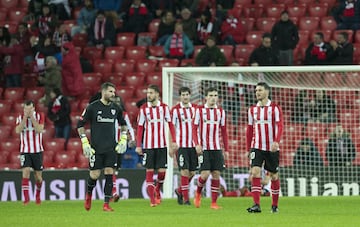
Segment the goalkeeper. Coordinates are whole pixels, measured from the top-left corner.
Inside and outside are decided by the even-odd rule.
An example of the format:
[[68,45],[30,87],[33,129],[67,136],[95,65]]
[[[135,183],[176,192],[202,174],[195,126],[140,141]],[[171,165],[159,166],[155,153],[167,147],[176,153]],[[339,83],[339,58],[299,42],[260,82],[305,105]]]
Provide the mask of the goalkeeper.
[[[112,176],[114,172],[114,166],[116,166],[116,153],[124,153],[126,150],[127,136],[126,124],[123,118],[122,111],[120,107],[111,101],[115,96],[115,85],[107,82],[101,85],[101,99],[93,102],[86,107],[82,114],[78,123],[78,132],[82,142],[83,154],[89,158],[89,167],[90,171],[87,183],[87,193],[86,193],[84,206],[86,210],[90,210],[91,206],[92,192],[101,173],[101,170],[104,169],[105,180],[104,193],[104,200],[103,211],[112,211],[114,210],[108,205],[112,195],[112,188],[113,184],[112,180]],[[115,141],[115,123],[118,121],[122,128],[122,134],[118,143]],[[91,145],[85,133],[84,126],[88,121],[90,124],[90,135]]]

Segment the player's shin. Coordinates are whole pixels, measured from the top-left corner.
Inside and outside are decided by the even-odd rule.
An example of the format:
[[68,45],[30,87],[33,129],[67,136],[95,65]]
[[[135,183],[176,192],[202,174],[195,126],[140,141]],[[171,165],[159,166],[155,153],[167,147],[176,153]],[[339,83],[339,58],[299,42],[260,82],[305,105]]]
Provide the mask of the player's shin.
[[211,195],[212,203],[216,203],[217,201],[219,191],[220,187],[220,180],[218,179],[212,179],[211,182]]
[[22,181],[22,191],[23,195],[24,203],[25,204],[29,203],[29,178],[23,178]]
[[254,204],[260,205],[260,201],[261,187],[261,178],[255,177],[252,179],[252,183],[251,190],[253,198]]
[[154,196],[155,190],[155,189],[153,177],[154,171],[152,170],[147,170],[146,173],[146,178],[147,192],[150,199],[151,206],[152,205],[156,205],[155,198],[155,194]]
[[104,194],[105,194],[104,201],[105,203],[109,203],[110,199],[112,196],[113,181],[112,180],[113,175],[111,174],[106,174],[105,177]]
[[189,178],[186,176],[181,176],[181,193],[183,197],[184,202],[189,201]]
[[271,182],[271,186],[272,202],[272,206],[276,206],[277,208],[278,204],[279,195],[280,187],[280,183],[279,179],[275,180],[272,180]]

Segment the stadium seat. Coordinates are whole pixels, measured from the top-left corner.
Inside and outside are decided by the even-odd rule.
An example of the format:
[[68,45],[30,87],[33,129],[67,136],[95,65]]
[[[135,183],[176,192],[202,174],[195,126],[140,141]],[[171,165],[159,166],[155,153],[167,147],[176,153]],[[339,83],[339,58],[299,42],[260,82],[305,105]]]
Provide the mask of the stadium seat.
[[17,8],[18,9],[9,10],[8,13],[8,20],[10,21],[21,22],[26,14],[27,14],[26,10],[21,9]]
[[322,17],[320,23],[320,28],[323,30],[335,30],[337,26],[337,21],[336,23],[335,19],[331,16],[327,17]]
[[96,47],[89,47],[87,46],[83,48],[83,57],[89,60],[102,59],[103,54],[102,53],[102,49],[100,49]]
[[8,151],[12,153],[10,154],[14,154],[18,155],[20,150],[20,140],[18,139],[13,139],[9,138],[11,139],[1,140],[0,145],[1,152],[2,151]]
[[360,30],[357,30],[354,35],[354,43],[360,43]]
[[124,77],[125,83],[127,86],[131,86],[137,88],[135,87],[142,86],[144,83],[145,74],[141,72],[128,72],[130,73],[126,73]]
[[113,69],[113,64],[111,60],[101,59],[97,59],[94,61],[93,68],[94,72],[104,74],[108,73],[112,73]]
[[13,103],[13,107],[12,109],[13,113],[15,113],[19,114],[23,113],[24,109],[24,102],[22,101],[16,101]]
[[193,59],[194,58],[195,59],[197,55],[201,50],[202,49],[206,46],[203,45],[194,45]]
[[39,112],[47,113],[48,109],[47,106],[46,106],[43,104],[39,102],[38,101],[35,105],[35,109],[38,113]]
[[47,168],[55,167],[54,158],[56,151],[49,150],[45,150],[43,153],[43,162],[44,168],[49,169]]
[[76,129],[77,128],[77,124],[80,118],[81,113],[84,109],[85,108],[80,108],[79,106],[79,108],[81,111],[77,113],[78,112],[72,112],[70,113],[70,117],[71,121],[72,129]]
[[126,48],[126,52],[125,53],[126,59],[131,59],[136,60],[145,59],[146,57],[146,50],[147,48],[143,46],[131,46]]
[[12,9],[17,7],[18,5],[18,0],[0,0],[0,8]]
[[153,84],[157,85],[160,89],[162,86],[162,73],[160,72],[148,72],[147,74],[146,72],[145,80],[148,85]]
[[16,119],[19,115],[19,113],[7,113],[9,114],[2,115],[1,118],[2,125],[7,125],[14,128],[16,125]]
[[289,17],[296,17],[300,18],[305,16],[306,10],[306,5],[297,4],[295,5],[287,5],[287,9],[286,9],[289,15]]
[[147,90],[148,86],[142,86],[138,87],[135,91],[135,96],[139,99],[144,98],[142,97],[146,97],[147,93]]
[[8,157],[10,152],[8,151],[1,151],[0,156],[0,169],[2,169],[2,165],[5,164],[6,164],[10,161],[8,161]]
[[5,21],[7,18],[7,11],[3,9],[0,9],[0,21]]
[[85,87],[86,87],[90,89],[94,92],[96,92],[100,87],[102,82],[101,79],[101,74],[91,73],[84,73],[83,75],[83,79]]
[[19,3],[19,7],[24,8],[28,8],[29,2],[31,1],[27,0],[19,0],[18,5]]
[[56,164],[56,168],[61,169],[69,168],[74,166],[75,158],[74,156],[68,154],[67,152],[62,151],[60,152],[56,152],[54,157],[54,161]]
[[[157,33],[153,32],[142,32],[138,34],[138,40],[143,38],[150,37],[151,39],[151,43],[147,43],[145,46],[150,46],[156,43],[157,39]],[[142,45],[144,46],[144,44],[140,44]],[[139,44],[140,43],[136,44],[139,45]]]
[[310,37],[310,32],[307,30],[300,30],[298,31],[299,39],[298,46],[301,45],[305,44],[306,45],[310,44],[309,43]]
[[32,100],[36,102],[38,100],[44,96],[45,92],[45,91],[44,87],[36,87],[32,88],[27,88],[25,94],[25,99],[30,100]]
[[[137,116],[139,111],[139,109],[136,105],[136,103],[137,103],[139,99],[130,99],[125,102],[125,108],[126,112],[130,115],[128,116]],[[146,98],[144,97],[138,97],[141,98]]]
[[78,138],[71,138],[68,140],[67,149],[67,150],[74,151],[76,151],[76,153],[82,153],[82,144],[80,139]]
[[125,47],[121,46],[117,46],[119,47],[107,47],[104,52],[104,58],[108,60],[112,60],[114,62],[119,59],[123,59],[125,51]]
[[122,100],[126,100],[125,101],[129,99],[133,98],[134,94],[134,87],[126,86],[117,86],[116,89],[116,94],[122,98]]
[[177,67],[179,64],[179,60],[175,59],[165,59],[163,60],[159,60],[158,65],[159,71],[162,71],[162,68],[165,67]]
[[253,51],[255,48],[255,46],[251,44],[240,44],[236,46],[235,51],[235,58],[241,58],[245,59],[246,64],[247,63],[250,55]]
[[10,152],[8,155],[8,161],[9,163],[7,164],[11,164],[11,169],[19,169],[20,167],[20,158],[19,149],[18,149],[14,152]]
[[135,70],[135,62],[134,60],[126,59],[119,59],[121,60],[117,60],[114,64],[114,72],[119,72],[124,74],[130,72],[134,72]]
[[108,81],[116,85],[121,85],[123,81],[123,75],[124,77],[123,73],[118,72],[114,72],[116,73],[107,74],[104,76],[103,77],[103,82]]
[[234,54],[233,56],[234,47],[231,45],[218,45],[218,47],[219,47],[221,51],[224,55],[227,60],[227,62],[228,64],[232,62],[234,57],[233,58]]
[[75,46],[81,47],[83,48],[87,46],[87,34],[77,33],[79,34],[75,34],[72,38],[72,42],[74,45]]
[[151,60],[143,59],[145,60],[140,60],[136,61],[135,66],[135,68],[137,72],[141,72],[145,73],[154,72],[156,70],[157,62],[156,60]]
[[87,107],[89,103],[89,99],[87,98],[83,99],[79,102],[79,108],[81,111],[81,112]]
[[316,32],[320,32],[323,33],[324,37],[324,41],[329,42],[332,38],[332,33],[334,33],[330,30],[312,30],[309,39],[310,42],[314,41],[313,40],[313,38]]
[[336,5],[337,0],[318,0],[319,3],[327,3],[329,7],[330,8]]
[[55,138],[45,141],[43,141],[44,149],[47,150],[52,150],[58,152],[58,151],[62,151],[64,150],[65,140],[64,138]]
[[331,87],[334,86],[342,86],[344,83],[343,79],[343,75],[338,73],[326,73],[322,75],[324,76],[323,77],[324,85]]
[[235,8],[238,4],[239,5],[243,6],[246,5],[244,6],[252,4],[252,0],[235,0],[234,3],[233,7]]
[[76,160],[76,164],[78,168],[84,169],[88,169],[89,167],[89,159],[86,157],[81,153],[77,155]]
[[312,31],[318,29],[319,25],[319,21],[320,21],[319,17],[301,17],[299,23],[299,30],[308,30]]
[[247,44],[251,44],[255,46],[256,47],[257,47],[261,44],[262,40],[262,35],[265,33],[262,31],[249,31],[246,35],[246,42]]
[[159,27],[160,21],[160,19],[154,19],[149,23],[148,27],[148,31],[151,32],[157,33]]
[[270,6],[269,4],[267,8],[266,6],[266,16],[269,17],[276,18],[280,18],[281,14],[285,9],[285,5],[283,4],[270,4]]
[[264,7],[261,5],[249,5],[246,7],[242,9],[244,17],[249,18],[259,18],[263,16],[264,12]]
[[18,26],[18,22],[14,21],[7,21],[3,22],[5,21],[1,22],[0,20],[0,26],[3,26],[7,28],[10,34],[15,34],[17,31]]
[[240,18],[239,20],[242,24],[242,26],[245,30],[245,32],[248,32],[253,30],[255,26],[255,19],[253,18]]
[[307,10],[310,17],[320,17],[318,18],[324,17],[328,15],[328,4],[326,3],[312,3],[307,5]]
[[272,4],[273,2],[273,0],[254,0],[254,4],[257,5],[261,5],[265,7],[263,8],[265,8]]
[[1,125],[0,128],[0,141],[6,140],[6,139],[10,138],[11,133],[12,129],[13,131],[14,129],[7,125]]
[[235,6],[231,9],[234,17],[236,18],[240,18],[242,17],[242,13],[243,5],[238,4],[238,5]]
[[[52,123],[51,125],[49,124],[45,124],[45,127],[43,133],[43,141],[47,141],[47,140],[55,138],[55,129]],[[48,119],[47,117],[46,119]]]
[[134,33],[118,33],[116,39],[116,43],[118,46],[122,46],[127,47],[136,45],[135,44],[135,40],[136,34]]
[[337,35],[343,32],[346,32],[348,35],[348,40],[351,44],[353,41],[353,37],[354,31],[352,30],[334,30],[332,34],[332,39],[337,40]]
[[21,100],[20,101],[24,99],[24,93],[25,89],[21,87],[17,87],[15,88],[6,88],[3,95],[5,100],[17,101]]
[[0,98],[0,116],[3,116],[4,114],[8,114],[12,108],[13,102],[12,100],[1,100]]
[[196,62],[195,64],[195,59],[191,58],[192,59],[182,59],[180,63],[181,68],[182,67],[195,66]]
[[65,25],[65,29],[70,35],[71,33],[72,27],[76,25],[76,20],[64,20],[63,23],[64,27]]
[[149,54],[150,56],[161,57],[165,57],[164,47],[162,46],[149,46],[148,48]]
[[258,18],[256,21],[256,26],[259,31],[267,32],[271,32],[272,28],[276,22],[278,20],[274,18]]
[[299,4],[304,4],[308,5],[314,2],[313,0],[297,0],[295,1]]

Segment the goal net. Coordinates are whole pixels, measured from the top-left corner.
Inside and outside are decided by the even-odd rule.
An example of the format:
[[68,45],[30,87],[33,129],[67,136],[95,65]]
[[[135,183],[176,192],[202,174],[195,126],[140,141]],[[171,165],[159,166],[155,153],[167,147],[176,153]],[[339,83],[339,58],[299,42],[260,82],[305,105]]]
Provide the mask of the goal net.
[[[225,109],[227,116],[227,130],[229,137],[229,157],[226,161],[227,168],[222,174],[221,183],[227,191],[236,191],[245,186],[249,187],[250,183],[248,179],[249,161],[245,133],[247,125],[247,110],[249,106],[256,103],[254,88],[259,81],[265,81],[271,86],[270,99],[282,108],[284,123],[284,131],[280,144],[280,161],[281,195],[286,196],[350,195],[359,195],[360,137],[360,87],[360,66],[317,66],[315,67],[201,67],[163,68],[162,100],[170,106],[175,105],[179,100],[178,89],[183,86],[189,87],[192,92],[192,102],[198,104],[204,103],[204,96],[203,91],[208,87],[216,87],[219,92],[219,105]],[[169,159],[169,166],[163,194],[167,197],[174,197],[174,189],[179,185],[179,172],[175,159]],[[190,196],[195,192],[197,176],[190,185]],[[210,195],[209,189],[205,194]]]

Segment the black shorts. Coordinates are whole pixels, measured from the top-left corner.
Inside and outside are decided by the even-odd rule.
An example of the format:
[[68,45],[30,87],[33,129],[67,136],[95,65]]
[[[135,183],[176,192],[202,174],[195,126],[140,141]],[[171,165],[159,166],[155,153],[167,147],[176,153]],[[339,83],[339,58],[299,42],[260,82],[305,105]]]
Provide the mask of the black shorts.
[[154,149],[144,149],[143,152],[144,153],[143,157],[142,164],[146,169],[152,169],[167,168],[167,148],[158,148]]
[[251,167],[255,166],[262,167],[264,162],[264,169],[272,173],[277,173],[279,170],[279,151],[275,152],[265,151],[252,148],[250,154],[250,163]]
[[20,163],[22,168],[25,167],[30,167],[37,171],[42,171],[43,169],[43,152],[39,152],[41,153],[22,153],[20,156]]
[[89,169],[91,170],[95,170],[102,169],[106,167],[117,168],[117,154],[113,151],[108,151],[110,152],[102,153],[95,153],[95,155],[91,156],[89,160]]
[[177,162],[180,170],[185,170],[194,171],[197,169],[198,163],[198,157],[195,148],[179,148],[177,155]]
[[199,157],[200,171],[207,170],[208,170],[212,171],[217,170],[221,171],[225,169],[224,157],[222,151],[220,150],[204,150],[202,155],[200,156]]

